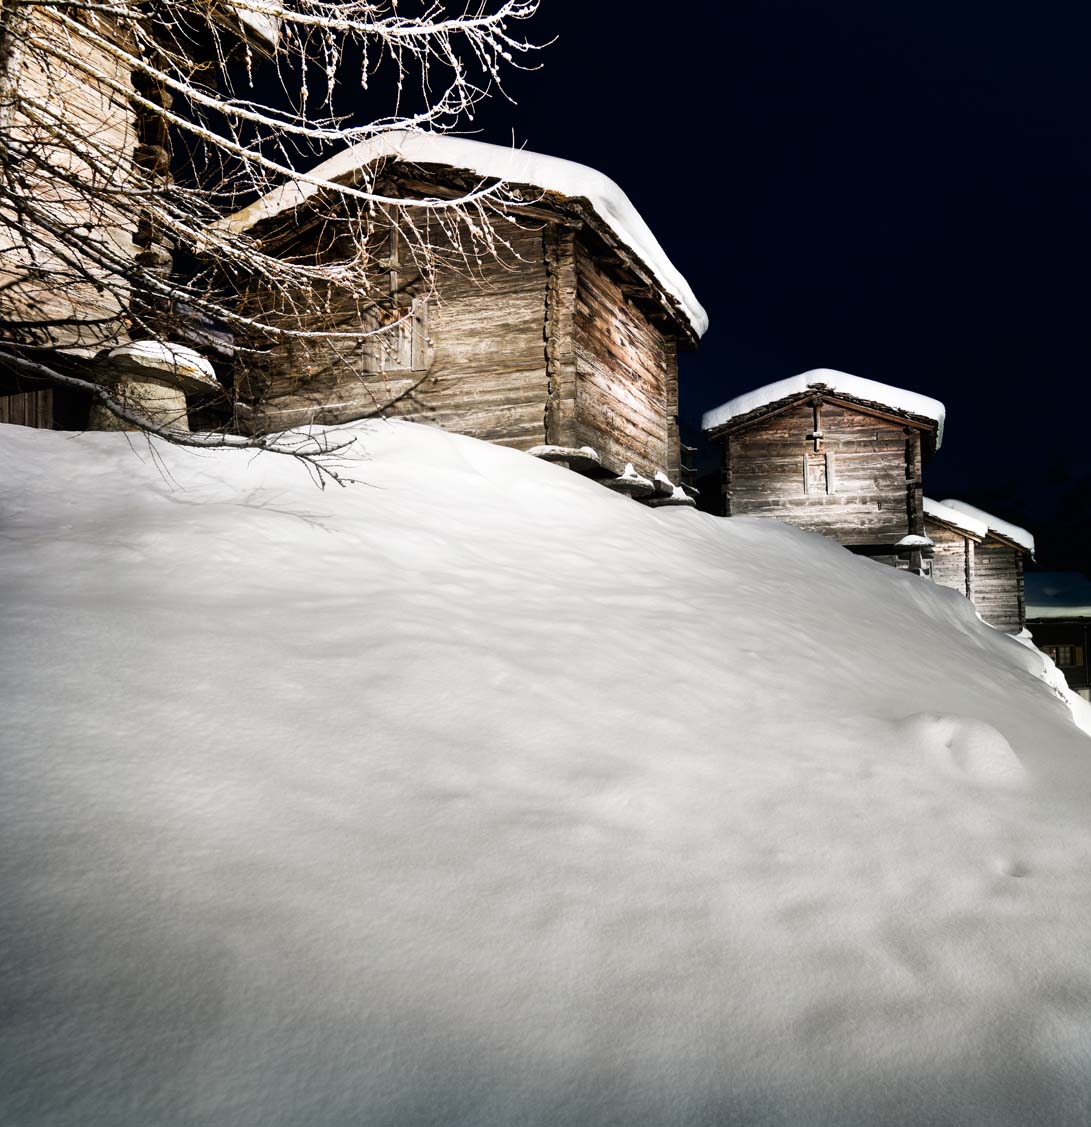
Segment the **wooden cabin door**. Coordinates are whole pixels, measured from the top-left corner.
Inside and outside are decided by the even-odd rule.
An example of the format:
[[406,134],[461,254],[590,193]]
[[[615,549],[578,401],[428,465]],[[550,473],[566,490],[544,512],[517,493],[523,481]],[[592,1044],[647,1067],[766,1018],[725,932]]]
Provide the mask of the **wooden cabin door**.
[[0,394],[0,423],[19,425],[40,429],[53,429],[53,395],[51,387],[36,391],[19,392],[12,394]]

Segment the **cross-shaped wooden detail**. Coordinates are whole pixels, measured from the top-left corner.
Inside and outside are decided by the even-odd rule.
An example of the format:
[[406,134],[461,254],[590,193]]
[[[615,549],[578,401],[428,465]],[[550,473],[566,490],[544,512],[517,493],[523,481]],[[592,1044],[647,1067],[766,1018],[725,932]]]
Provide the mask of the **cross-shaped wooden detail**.
[[824,435],[822,430],[821,409],[821,400],[817,399],[812,402],[813,424],[812,432],[804,436],[809,440],[813,440],[813,448],[816,453],[822,451],[822,442]]

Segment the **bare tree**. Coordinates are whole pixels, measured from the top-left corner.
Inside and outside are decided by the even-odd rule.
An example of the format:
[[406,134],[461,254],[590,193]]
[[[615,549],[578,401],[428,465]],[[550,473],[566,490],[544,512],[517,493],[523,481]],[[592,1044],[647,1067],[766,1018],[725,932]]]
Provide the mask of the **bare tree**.
[[[127,341],[194,339],[195,329],[251,341],[322,335],[350,338],[389,332],[391,319],[370,315],[384,261],[376,229],[395,223],[423,278],[433,274],[437,243],[424,232],[435,222],[467,258],[495,251],[491,217],[507,200],[504,184],[482,181],[455,198],[385,196],[370,172],[333,183],[300,172],[335,150],[397,130],[441,132],[467,127],[481,98],[501,90],[502,69],[523,66],[532,47],[516,30],[535,13],[538,0],[422,0],[411,13],[399,0],[86,0],[0,0],[0,368],[85,392],[123,422],[183,445],[275,448],[320,465],[325,446],[231,433],[194,434],[148,415],[75,362]],[[340,252],[295,262],[225,216],[293,180],[349,205],[338,210]],[[311,316],[305,329],[284,312],[319,307],[335,291],[339,313],[326,326]],[[238,300],[240,287],[259,288],[267,298],[261,308]],[[346,320],[346,300],[361,316]]]

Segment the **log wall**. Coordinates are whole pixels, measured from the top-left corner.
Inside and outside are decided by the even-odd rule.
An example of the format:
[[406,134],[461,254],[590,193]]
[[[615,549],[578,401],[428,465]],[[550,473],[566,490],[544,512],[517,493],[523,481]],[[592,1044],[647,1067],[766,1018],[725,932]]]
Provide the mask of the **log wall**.
[[525,448],[544,443],[547,389],[545,308],[547,279],[543,231],[497,221],[498,234],[512,249],[501,261],[485,260],[474,277],[451,268],[439,271],[436,295],[427,300],[424,347],[419,369],[395,366],[385,371],[370,371],[363,358],[371,343],[336,341],[279,343],[263,356],[253,359],[239,377],[243,396],[254,401],[253,429],[278,429],[313,421],[330,424],[371,416],[397,417],[433,425],[502,444]]
[[651,475],[662,469],[676,483],[680,473],[675,407],[677,400],[676,347],[626,295],[618,281],[608,274],[581,243],[576,248],[575,352],[576,368],[576,444],[594,447],[606,465],[618,472],[630,461],[640,473]]
[[[90,78],[88,71],[99,71],[128,90],[131,78],[126,68],[103,49],[65,28],[50,9],[34,7],[25,14],[6,12],[0,54],[0,99],[7,129],[35,155],[21,164],[13,159],[9,173],[22,181],[23,189],[49,217],[20,216],[30,236],[18,236],[9,225],[13,217],[0,213],[5,249],[0,270],[0,317],[9,336],[31,344],[91,351],[122,338],[127,289],[120,276],[48,228],[55,223],[62,231],[87,230],[89,239],[126,263],[133,257],[134,209],[122,197],[119,202],[94,198],[98,187],[119,188],[134,177],[135,115],[125,96]],[[32,98],[41,100],[47,120],[34,123],[21,113],[18,104]],[[91,188],[87,191],[64,183],[57,170]],[[106,20],[99,20],[96,31],[110,35]],[[42,54],[39,44],[52,46],[54,54]],[[61,249],[76,259],[75,265],[63,259]],[[85,270],[102,285],[81,276]]]
[[994,627],[1012,633],[1017,633],[1024,627],[1023,570],[1022,553],[989,537],[975,548],[975,604],[983,619]]
[[933,581],[942,586],[956,590],[972,600],[974,596],[973,583],[975,572],[975,543],[972,539],[931,521],[926,521],[926,533],[935,545],[931,571]]
[[920,443],[912,429],[839,406],[820,404],[817,421],[822,437],[815,450],[816,412],[814,406],[804,403],[723,437],[723,486],[725,515],[752,515],[775,518],[854,546],[892,545],[916,529],[920,491]]

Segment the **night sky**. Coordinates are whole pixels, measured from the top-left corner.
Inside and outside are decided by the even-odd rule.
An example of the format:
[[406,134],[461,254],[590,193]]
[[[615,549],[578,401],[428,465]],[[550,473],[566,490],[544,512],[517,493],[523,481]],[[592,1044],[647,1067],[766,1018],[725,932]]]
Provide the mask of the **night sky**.
[[531,30],[538,41],[559,37],[539,56],[543,69],[508,81],[518,106],[494,102],[480,118],[482,139],[518,144],[592,165],[615,179],[638,207],[709,313],[711,324],[698,352],[682,356],[681,417],[697,425],[704,410],[748,389],[815,367],[831,367],[935,396],[948,405],[947,441],[925,471],[925,491],[936,499],[954,495],[1029,527],[1039,538],[1039,566],[1091,570],[1091,487],[1088,284],[1091,254],[1091,11],[1073,3],[1013,6],[968,2],[885,4],[869,0],[747,0],[647,5],[545,0]]

